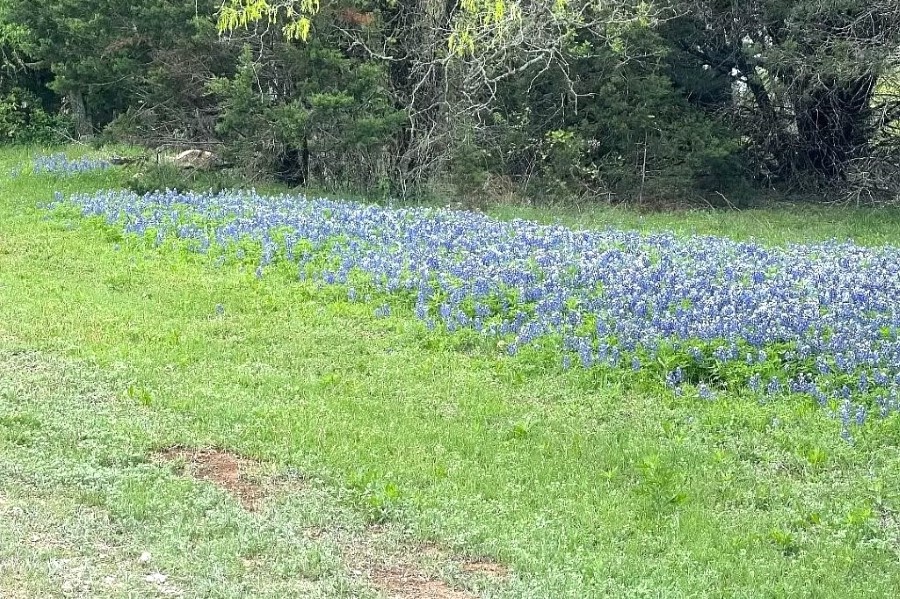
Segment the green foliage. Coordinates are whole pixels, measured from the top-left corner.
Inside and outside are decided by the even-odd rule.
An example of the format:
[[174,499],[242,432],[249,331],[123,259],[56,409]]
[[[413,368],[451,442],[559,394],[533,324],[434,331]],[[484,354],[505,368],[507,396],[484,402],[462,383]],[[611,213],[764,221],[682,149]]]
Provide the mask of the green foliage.
[[508,158],[505,165],[513,174],[540,173],[540,179],[533,192],[553,196],[583,194],[624,199],[680,197],[727,192],[744,182],[740,166],[740,142],[726,124],[689,101],[680,93],[672,76],[669,49],[663,39],[644,29],[623,31],[619,37],[631,51],[646,57],[643,61],[619,66],[619,57],[604,46],[604,40],[587,38],[572,45],[570,80],[556,72],[534,79],[534,74],[511,81],[503,92],[501,109],[506,116],[506,137],[499,154]]
[[21,88],[14,88],[0,95],[0,143],[22,143],[27,144],[51,142],[55,136],[55,128],[59,123],[43,109],[39,99],[32,93]]
[[73,134],[167,147],[194,142],[221,145],[225,158],[255,180],[275,177],[289,183],[377,195],[456,194],[463,202],[518,195],[550,203],[575,198],[744,204],[765,190],[811,189],[817,196],[854,191],[889,200],[900,186],[894,165],[900,149],[896,46],[900,43],[900,15],[893,0],[823,2],[679,0],[658,4],[638,0],[538,2],[475,0],[460,2],[201,0],[126,2],[120,0],[0,0],[0,140],[41,141],[58,115]]
[[[889,194],[898,190],[889,178],[876,179],[879,163],[891,164],[900,150],[893,141],[886,143],[884,133],[896,126],[898,95],[881,85],[896,72],[900,59],[895,49],[900,45],[900,11],[895,0],[822,2],[817,0],[779,1],[750,0],[733,5],[712,0],[686,0],[674,3],[681,16],[665,26],[665,36],[678,51],[676,64],[683,89],[694,98],[730,114],[733,125],[746,140],[748,162],[758,178],[777,183],[824,186],[826,192],[864,181],[876,187],[885,183]],[[731,81],[731,96],[718,94],[719,82]]]
[[210,0],[169,2],[161,0],[133,3],[116,0],[5,0],[5,11],[0,11],[0,27],[16,24],[20,64],[27,66],[34,75],[47,74],[49,88],[68,101],[68,110],[82,132],[96,125],[104,126],[122,112],[140,102],[140,86],[148,65],[153,63],[161,49],[173,46],[178,40],[190,37],[195,30],[195,15],[211,13],[213,4]]
[[240,184],[242,178],[231,172],[210,172],[199,170],[185,170],[170,164],[158,164],[145,162],[139,165],[137,172],[124,183],[127,188],[141,194],[156,190],[189,188],[221,190],[234,187]]
[[217,78],[211,82],[210,89],[219,100],[220,111],[217,132],[227,144],[226,153],[230,160],[252,171],[272,172],[288,183],[314,184],[335,188],[347,185],[360,189],[379,187],[388,175],[382,156],[385,146],[391,144],[405,119],[404,113],[391,107],[384,99],[382,89],[386,82],[384,70],[372,63],[350,59],[340,50],[326,46],[318,38],[300,46],[284,40],[253,49],[248,43],[241,54],[235,75],[229,78]]

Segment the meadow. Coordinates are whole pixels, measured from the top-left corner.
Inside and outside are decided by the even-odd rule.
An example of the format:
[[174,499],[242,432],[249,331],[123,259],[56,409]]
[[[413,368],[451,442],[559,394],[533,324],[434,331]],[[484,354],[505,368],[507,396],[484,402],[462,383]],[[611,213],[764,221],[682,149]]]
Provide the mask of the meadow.
[[[698,211],[645,215],[611,207],[577,211],[500,206],[476,213],[429,206],[374,205],[273,190],[131,192],[125,189],[135,172],[69,149],[70,158],[33,148],[0,152],[0,446],[0,596],[110,595],[397,597],[891,597],[900,585],[900,211],[806,206],[726,212]],[[218,450],[245,462],[267,489],[249,505],[232,486],[185,475],[171,448]]]

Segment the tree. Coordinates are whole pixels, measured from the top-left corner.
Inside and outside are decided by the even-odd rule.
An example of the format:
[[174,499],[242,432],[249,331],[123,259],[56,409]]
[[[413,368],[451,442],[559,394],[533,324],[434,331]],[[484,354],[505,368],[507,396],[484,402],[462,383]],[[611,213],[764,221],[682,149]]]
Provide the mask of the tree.
[[751,0],[736,2],[715,0],[688,0],[676,3],[682,16],[667,26],[669,39],[685,56],[689,56],[712,77],[730,77],[736,94],[725,105],[750,141],[761,171],[779,180],[812,180],[828,185],[840,185],[848,180],[859,162],[884,150],[886,143],[897,139],[886,135],[900,116],[900,95],[881,85],[900,70],[900,4],[894,0]]
[[729,191],[739,174],[735,159],[740,146],[728,126],[682,96],[671,75],[673,56],[666,42],[652,28],[635,25],[619,31],[615,44],[584,31],[574,38],[565,56],[568,66],[566,73],[553,71],[537,77],[537,69],[502,85],[497,111],[507,125],[508,140],[498,153],[509,158],[504,166],[519,180],[537,180],[540,195],[552,197],[576,194],[594,198],[601,196],[623,200],[660,199],[708,195],[718,198],[715,192]]
[[156,0],[135,3],[118,0],[6,0],[6,19],[20,28],[22,38],[20,46],[24,64],[31,70],[50,72],[50,87],[66,100],[77,134],[83,136],[92,135],[98,123],[105,124],[128,107],[138,80],[151,61],[151,56],[155,49],[171,45],[193,33],[195,24],[193,19],[202,11],[214,11],[212,0],[183,0],[179,2]]
[[241,38],[244,47],[235,76],[213,80],[210,86],[219,102],[218,135],[225,144],[226,155],[252,172],[274,172],[280,179],[295,184],[371,190],[387,181],[389,157],[393,155],[397,132],[406,116],[392,107],[383,92],[388,80],[387,72],[377,64],[349,57],[340,44],[322,35],[303,44],[287,39],[281,34],[261,35],[248,33]]
[[[459,131],[482,128],[495,103],[499,85],[512,78],[527,75],[534,80],[551,71],[566,74],[569,68],[568,54],[573,40],[579,33],[590,33],[593,37],[612,40],[620,29],[635,21],[650,23],[654,15],[649,3],[622,1],[603,3],[587,0],[547,1],[529,0],[373,0],[366,2],[333,2],[320,4],[305,0],[251,1],[233,0],[226,3],[219,18],[224,31],[236,32],[262,20],[278,22],[286,38],[304,39],[321,34],[317,28],[333,28],[347,41],[349,52],[386,67],[391,82],[388,88],[395,109],[406,113],[407,122],[400,132],[391,170],[397,193],[405,193],[409,187],[419,187],[444,170],[452,158]],[[570,79],[564,75],[567,93],[576,93]],[[331,19],[314,19],[315,15],[324,15]]]

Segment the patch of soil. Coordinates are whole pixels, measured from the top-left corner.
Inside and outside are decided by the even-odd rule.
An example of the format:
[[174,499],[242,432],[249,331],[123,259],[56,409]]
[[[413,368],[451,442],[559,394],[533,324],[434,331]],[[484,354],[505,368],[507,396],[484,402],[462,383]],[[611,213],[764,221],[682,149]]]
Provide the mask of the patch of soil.
[[[433,544],[406,544],[401,537],[396,539],[389,528],[375,525],[367,527],[365,531],[350,538],[329,530],[310,529],[305,532],[311,540],[330,539],[342,547],[345,563],[355,575],[365,578],[372,586],[389,599],[476,599],[476,594],[455,588],[423,569],[423,559],[443,563],[455,562],[463,573],[500,580],[510,574],[506,566],[487,560],[475,560],[457,561]],[[183,475],[212,483],[232,496],[247,510],[256,512],[275,489],[270,477],[260,476],[265,465],[227,451],[213,448],[195,449],[176,446],[154,453],[154,461],[165,464],[183,464]]]
[[482,575],[488,577],[498,579],[506,578],[509,574],[509,569],[505,566],[496,562],[490,561],[474,560],[470,560],[463,563],[461,569],[466,573]]
[[155,453],[156,460],[165,463],[184,462],[184,474],[193,478],[211,483],[229,493],[248,511],[257,511],[268,494],[265,482],[252,476],[261,469],[259,463],[223,450],[215,449],[192,449],[180,447],[172,447]]
[[476,596],[470,593],[454,589],[445,582],[427,577],[416,569],[398,568],[375,569],[368,575],[372,584],[390,599],[475,599]]
[[453,587],[436,575],[443,565],[456,564],[460,572],[474,576],[488,577],[498,582],[508,575],[508,569],[492,561],[474,559],[461,561],[433,543],[412,543],[396,530],[392,530],[390,526],[372,525],[350,538],[344,538],[337,543],[343,547],[344,561],[356,576],[364,578],[387,599],[475,599],[480,595]]

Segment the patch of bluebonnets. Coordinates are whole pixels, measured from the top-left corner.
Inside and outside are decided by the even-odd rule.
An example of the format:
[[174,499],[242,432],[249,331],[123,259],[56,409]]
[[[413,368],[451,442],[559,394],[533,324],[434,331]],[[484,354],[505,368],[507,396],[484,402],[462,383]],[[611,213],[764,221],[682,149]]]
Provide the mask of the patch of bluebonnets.
[[32,165],[33,172],[37,174],[41,174],[45,173],[66,176],[107,169],[113,165],[110,162],[103,159],[87,157],[73,158],[69,158],[67,154],[63,153],[57,153],[50,155],[40,156],[34,159]]
[[[257,276],[278,256],[298,264],[300,277],[348,287],[348,299],[356,300],[360,277],[382,293],[408,295],[417,315],[429,328],[468,329],[503,340],[508,353],[544,339],[558,340],[564,366],[623,368],[652,373],[677,393],[688,391],[710,401],[726,390],[751,393],[763,400],[788,393],[810,396],[842,422],[842,435],[849,440],[851,427],[862,425],[871,412],[885,419],[900,410],[900,247],[867,247],[839,241],[773,247],[709,236],[648,235],[624,230],[578,230],[520,220],[500,221],[478,213],[431,208],[391,208],[291,195],[264,196],[252,191],[185,193],[169,190],[140,195],[122,190],[58,197],[53,204],[76,204],[85,216],[99,216],[131,233],[154,236],[158,244],[170,237],[180,238],[201,253],[249,240],[260,248]],[[380,303],[375,316],[389,317],[390,307]]]

